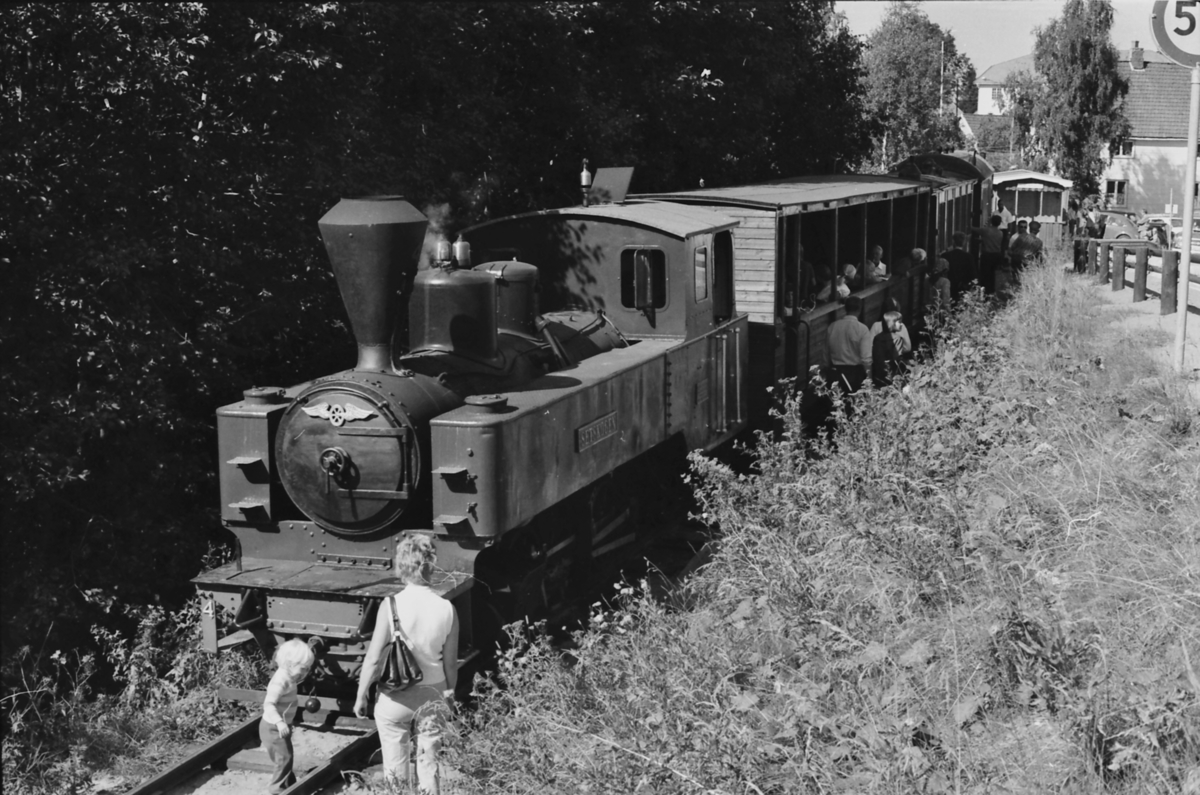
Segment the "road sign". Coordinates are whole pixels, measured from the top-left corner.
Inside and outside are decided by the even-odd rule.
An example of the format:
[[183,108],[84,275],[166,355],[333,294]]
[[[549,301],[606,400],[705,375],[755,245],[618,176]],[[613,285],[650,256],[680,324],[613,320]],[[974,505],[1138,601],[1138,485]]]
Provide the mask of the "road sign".
[[1200,0],[1155,0],[1151,18],[1151,29],[1156,43],[1161,52],[1176,63],[1189,68],[1200,65]]

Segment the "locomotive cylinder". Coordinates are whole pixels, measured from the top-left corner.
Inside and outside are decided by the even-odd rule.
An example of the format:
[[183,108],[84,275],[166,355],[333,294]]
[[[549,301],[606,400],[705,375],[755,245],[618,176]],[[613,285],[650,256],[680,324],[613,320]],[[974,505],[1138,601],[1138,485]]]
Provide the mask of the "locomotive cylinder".
[[392,358],[392,339],[402,308],[401,295],[406,292],[415,272],[428,223],[427,218],[410,204],[395,195],[342,200],[321,218],[318,224],[349,318],[358,346],[358,360],[354,370],[394,373]]

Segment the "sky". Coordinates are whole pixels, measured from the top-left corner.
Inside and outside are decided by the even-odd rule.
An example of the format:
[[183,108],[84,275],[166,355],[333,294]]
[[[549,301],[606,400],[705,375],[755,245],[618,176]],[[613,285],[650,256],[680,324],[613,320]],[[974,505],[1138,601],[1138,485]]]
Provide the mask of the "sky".
[[[953,34],[959,52],[969,57],[978,75],[997,63],[1031,53],[1034,46],[1033,28],[1045,25],[1062,12],[1063,0],[926,0],[918,5],[933,22]],[[1151,0],[1112,0],[1115,14],[1111,37],[1117,49],[1128,49],[1135,39],[1147,50],[1156,49],[1150,29]],[[850,29],[854,34],[866,36],[878,26],[889,3],[870,0],[837,0],[836,9],[846,14]]]

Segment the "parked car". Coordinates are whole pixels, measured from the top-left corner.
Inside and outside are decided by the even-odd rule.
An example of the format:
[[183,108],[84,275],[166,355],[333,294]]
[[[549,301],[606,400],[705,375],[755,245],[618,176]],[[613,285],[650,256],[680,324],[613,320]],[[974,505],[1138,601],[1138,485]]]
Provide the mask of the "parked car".
[[1101,239],[1139,239],[1138,227],[1135,221],[1126,214],[1112,211],[1102,211],[1100,215],[1103,228]]
[[[1171,247],[1177,250],[1182,250],[1183,234],[1183,218],[1170,218],[1171,230]],[[1200,219],[1193,219],[1193,223],[1191,245],[1191,249],[1194,254],[1200,252]]]

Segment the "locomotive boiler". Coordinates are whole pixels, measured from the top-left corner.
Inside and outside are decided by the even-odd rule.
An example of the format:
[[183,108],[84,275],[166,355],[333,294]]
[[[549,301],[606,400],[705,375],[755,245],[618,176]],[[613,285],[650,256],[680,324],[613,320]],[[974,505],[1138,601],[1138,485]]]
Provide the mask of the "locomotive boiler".
[[[204,603],[204,644],[211,652],[252,638],[267,650],[288,637],[305,639],[317,652],[316,690],[333,696],[353,688],[381,599],[402,587],[390,569],[397,542],[406,533],[428,534],[438,549],[435,589],[458,607],[465,659],[492,648],[508,621],[562,614],[614,554],[639,536],[638,486],[661,476],[663,455],[678,464],[682,450],[715,448],[745,428],[747,320],[733,303],[733,229],[738,222],[706,209],[651,203],[565,208],[492,221],[467,231],[453,247],[441,245],[435,265],[417,270],[428,221],[397,196],[342,200],[318,222],[359,350],[351,369],[284,388],[257,386],[217,412],[222,521],[238,540],[237,560],[195,578]],[[472,266],[471,251],[485,254]]]

